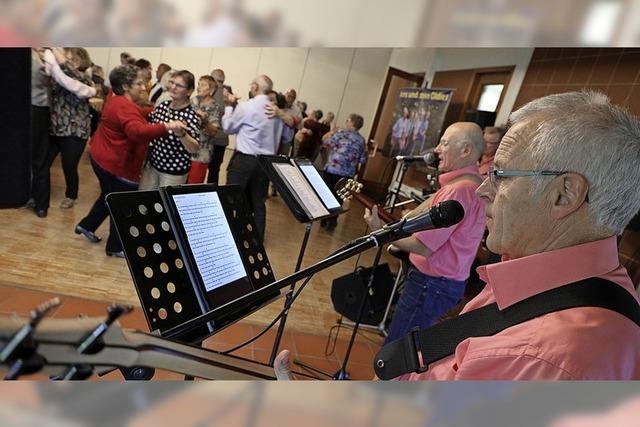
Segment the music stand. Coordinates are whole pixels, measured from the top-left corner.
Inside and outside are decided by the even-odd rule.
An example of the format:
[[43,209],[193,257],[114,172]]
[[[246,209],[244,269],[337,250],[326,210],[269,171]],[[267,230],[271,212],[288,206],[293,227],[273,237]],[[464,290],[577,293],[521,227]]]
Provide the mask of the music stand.
[[[298,221],[305,224],[305,232],[295,267],[294,273],[300,270],[313,223],[318,220],[329,218],[338,215],[342,212],[342,208],[317,172],[311,161],[307,159],[294,159],[284,156],[272,156],[262,155],[258,157],[258,161],[291,212]],[[288,309],[283,315],[280,320],[268,364],[273,365],[278,352],[288,315]],[[290,304],[292,294],[295,289],[295,283],[293,281],[286,296],[285,306]]]
[[[172,225],[177,218],[170,218],[169,210],[158,190],[112,193],[107,196],[106,201],[122,243],[127,263],[150,331],[164,337],[166,332],[211,310],[205,298],[190,276],[190,258],[181,248],[185,243]],[[257,289],[266,286],[275,280],[272,269],[242,192],[238,186],[197,185],[184,187],[198,187],[217,190],[226,213],[234,220],[228,222],[249,279]],[[185,343],[200,344],[207,338],[280,297],[280,292],[273,292],[259,301],[248,305],[242,312],[193,329],[180,335],[167,337]]]

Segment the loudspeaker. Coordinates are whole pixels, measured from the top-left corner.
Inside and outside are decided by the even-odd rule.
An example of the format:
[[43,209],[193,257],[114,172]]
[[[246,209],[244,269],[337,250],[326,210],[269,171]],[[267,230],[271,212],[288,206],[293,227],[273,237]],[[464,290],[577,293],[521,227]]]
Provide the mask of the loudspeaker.
[[[358,320],[357,318],[363,299],[366,295],[369,278],[374,268],[369,267],[335,279],[332,284],[331,294],[331,298],[335,311],[354,322]],[[382,321],[386,307],[392,292],[394,283],[389,266],[387,263],[379,265],[375,271],[374,281],[372,287],[373,294],[368,297],[362,319],[360,319],[361,323],[372,325],[377,325]]]

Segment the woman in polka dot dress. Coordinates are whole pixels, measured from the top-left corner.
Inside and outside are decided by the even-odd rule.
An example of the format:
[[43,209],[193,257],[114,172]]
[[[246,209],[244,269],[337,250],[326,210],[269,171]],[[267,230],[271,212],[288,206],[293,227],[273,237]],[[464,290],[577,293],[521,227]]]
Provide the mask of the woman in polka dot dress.
[[140,190],[147,190],[156,189],[163,186],[183,184],[187,182],[187,178],[191,165],[191,155],[198,151],[201,127],[201,121],[191,105],[190,96],[195,88],[195,78],[191,72],[184,70],[174,73],[169,83],[169,93],[172,99],[158,105],[150,115],[149,119],[151,123],[164,123],[174,120],[182,121],[187,126],[184,132],[171,132],[151,142],[147,155],[147,163],[143,172],[139,187]]

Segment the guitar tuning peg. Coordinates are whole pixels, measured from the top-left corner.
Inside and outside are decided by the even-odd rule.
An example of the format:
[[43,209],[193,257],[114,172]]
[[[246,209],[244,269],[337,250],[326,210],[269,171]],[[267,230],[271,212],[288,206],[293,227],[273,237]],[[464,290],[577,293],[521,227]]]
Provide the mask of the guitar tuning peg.
[[115,304],[108,307],[107,311],[108,313],[107,317],[104,322],[101,323],[81,341],[77,349],[78,353],[89,353],[87,354],[95,353],[101,350],[102,346],[101,337],[106,333],[113,322],[119,318],[119,317],[132,311],[133,307],[130,305],[123,305]]
[[0,364],[6,364],[10,366],[8,371],[4,378],[7,380],[15,380],[21,375],[33,373],[39,371],[45,364],[44,358],[36,352],[38,345],[33,338],[33,334],[41,320],[49,314],[53,308],[60,304],[59,298],[54,298],[41,304],[31,311],[29,322],[17,331],[0,351]]

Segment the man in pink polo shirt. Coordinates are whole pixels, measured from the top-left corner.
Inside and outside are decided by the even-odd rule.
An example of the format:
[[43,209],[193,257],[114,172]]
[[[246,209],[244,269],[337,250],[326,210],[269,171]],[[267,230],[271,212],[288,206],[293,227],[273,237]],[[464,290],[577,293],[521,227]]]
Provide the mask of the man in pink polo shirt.
[[[494,168],[477,192],[487,207],[488,248],[493,252],[502,254],[503,262],[479,267],[479,275],[487,284],[483,291],[465,306],[463,313],[494,303],[503,310],[522,300],[552,289],[588,278],[606,279],[626,290],[638,302],[638,296],[626,271],[619,263],[616,239],[640,207],[640,120],[610,103],[605,95],[592,92],[574,92],[548,96],[532,101],[510,115],[510,127],[496,152]],[[640,380],[640,327],[623,315],[603,308],[579,307],[546,314],[506,329],[492,336],[467,338],[458,345],[454,354],[431,364],[426,373],[405,375],[404,379],[470,380]]]
[[[482,180],[478,172],[477,161],[484,148],[481,128],[473,122],[457,122],[446,129],[435,151],[439,158],[439,182],[442,188],[406,216],[411,217],[440,202],[448,200],[456,200],[462,204],[465,214],[461,222],[451,227],[419,232],[407,238],[394,242],[393,246],[410,254],[411,265],[404,283],[404,289],[396,306],[385,343],[399,339],[415,327],[425,328],[430,326],[462,300],[470,269],[485,229],[485,209],[475,192]],[[366,214],[365,219],[374,230],[381,225],[375,212]]]

